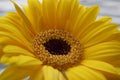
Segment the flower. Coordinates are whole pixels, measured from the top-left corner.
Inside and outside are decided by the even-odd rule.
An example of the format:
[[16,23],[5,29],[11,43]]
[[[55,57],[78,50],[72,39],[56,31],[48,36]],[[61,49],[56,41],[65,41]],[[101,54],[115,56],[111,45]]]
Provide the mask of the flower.
[[99,10],[99,6],[86,7],[80,4],[78,0],[44,0],[41,2],[38,0],[28,0],[28,5],[23,5],[23,10],[13,1],[11,0],[15,7],[17,12],[8,12],[6,16],[0,17],[0,57],[0,61],[3,65],[7,65],[7,67],[0,75],[0,80],[20,80],[29,77],[30,80],[119,80],[120,78],[120,38],[119,40],[120,34],[117,24],[111,23],[111,18],[105,16],[97,20],[96,20]]

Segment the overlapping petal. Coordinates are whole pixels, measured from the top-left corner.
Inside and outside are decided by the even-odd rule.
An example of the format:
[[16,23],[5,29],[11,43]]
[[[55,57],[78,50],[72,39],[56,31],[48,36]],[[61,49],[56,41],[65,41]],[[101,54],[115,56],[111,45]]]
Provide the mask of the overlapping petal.
[[57,8],[58,0],[53,0],[47,1],[49,0],[43,0],[42,7],[42,14],[45,28],[48,29],[55,29],[56,25],[56,16]]
[[61,72],[49,66],[44,66],[43,69],[44,80],[65,80],[65,79]]
[[28,66],[41,65],[43,63],[41,61],[33,57],[26,56],[20,55],[19,56],[15,56],[11,57],[7,56],[2,56],[1,61],[1,63],[8,64],[6,65],[11,64],[12,64],[22,67]]
[[11,1],[14,5],[16,9],[16,10],[21,17],[24,22],[25,26],[28,26],[26,27],[30,35],[31,33],[31,36],[34,36],[36,32],[35,32],[33,27],[34,27],[30,22],[28,18],[26,16],[18,5],[12,0]]
[[78,80],[106,80],[106,79],[100,72],[96,71],[93,70],[87,67],[81,65],[79,66],[78,66],[71,68],[66,71],[67,77],[68,75],[69,80],[75,80],[73,79]]
[[[14,28],[14,31],[15,29],[19,32],[17,33],[21,33],[28,41],[31,41],[32,37],[33,38],[29,33],[28,35],[28,30],[27,30],[25,25],[24,24],[24,23],[19,15],[20,14],[18,14],[15,12],[8,12],[6,16],[2,17],[0,17],[0,24],[4,25],[5,26],[6,25],[7,26],[10,25],[8,26]],[[13,29],[7,29],[7,32],[13,32],[12,30]],[[3,31],[4,30],[6,29],[6,28],[2,26],[1,25]],[[6,24],[7,22],[7,25]],[[17,31],[14,32],[14,34],[15,32]]]
[[117,41],[113,40],[114,41],[110,41],[101,43],[98,44],[85,49],[85,53],[86,59],[93,59],[105,61],[111,64],[116,66],[120,66],[119,61],[120,63],[119,57],[120,59],[120,44],[118,40]]
[[[82,38],[81,41],[85,46],[86,47],[88,47],[94,45],[103,41],[109,37],[116,32],[118,32],[118,25],[114,24],[110,24],[103,26],[99,27],[99,26],[90,31],[89,32],[86,36],[85,34],[85,37]],[[103,36],[104,36],[104,37],[103,38]]]
[[[23,8],[24,6],[25,16],[27,16],[27,17],[31,23],[34,27],[33,28],[35,32],[39,33],[43,26],[42,25],[42,19],[41,21],[42,17],[42,14],[41,9],[42,11],[41,7],[41,3],[37,0],[27,0],[28,2],[28,6],[24,5]],[[34,5],[35,4],[37,5]]]
[[35,57],[33,53],[21,47],[13,45],[8,45],[4,47],[3,50],[3,51],[5,55],[14,56],[15,54],[18,55],[23,55]]
[[118,74],[117,69],[113,66],[105,62],[94,60],[85,60],[81,63],[84,65],[91,68],[99,70],[104,71],[109,73]]
[[[26,76],[30,76],[28,75],[32,72],[30,72],[32,68],[30,69],[18,67],[13,65],[14,66],[9,66],[9,67],[4,70],[6,71],[2,71],[4,72],[0,75],[0,80],[9,80],[7,79],[12,80],[23,80],[21,79],[28,77]],[[16,73],[17,73],[17,74],[16,75]]]
[[[79,14],[78,16],[79,17],[75,19],[77,20],[73,26],[74,33],[77,32],[77,35],[82,35],[83,32],[87,29],[87,25],[88,25],[93,22],[95,21],[99,11],[99,7],[97,6],[92,6],[94,7],[86,8],[86,10],[84,8],[83,12],[84,12],[83,14]],[[85,10],[85,11],[84,11],[84,10]]]
[[[57,22],[57,28],[60,29],[64,29],[67,21],[69,18],[71,13],[72,7],[70,6],[74,5],[73,0],[60,0],[57,8],[57,17],[56,15],[57,19],[56,18]],[[69,4],[66,4],[67,3]]]

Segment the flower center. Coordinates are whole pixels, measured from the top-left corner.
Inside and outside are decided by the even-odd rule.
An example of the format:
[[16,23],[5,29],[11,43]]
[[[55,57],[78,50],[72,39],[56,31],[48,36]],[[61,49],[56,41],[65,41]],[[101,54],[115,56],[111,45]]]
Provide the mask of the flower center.
[[68,53],[68,51],[69,53],[71,48],[70,45],[65,41],[62,40],[64,39],[50,39],[50,40],[43,44],[46,50],[48,50],[49,53],[55,55],[67,55]]
[[34,53],[38,59],[42,61],[44,65],[48,65],[58,69],[60,70],[64,70],[76,65],[80,64],[81,60],[82,62],[83,56],[83,48],[79,41],[73,38],[73,36],[68,32],[66,32],[62,30],[50,30],[42,32],[37,35],[36,36],[34,39],[33,43],[33,47]]

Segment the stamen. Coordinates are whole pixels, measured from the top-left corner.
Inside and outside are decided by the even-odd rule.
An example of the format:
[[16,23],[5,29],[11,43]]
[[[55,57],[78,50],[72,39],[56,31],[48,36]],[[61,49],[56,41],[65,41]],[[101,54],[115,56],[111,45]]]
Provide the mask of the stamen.
[[33,45],[34,53],[38,59],[39,59],[44,62],[42,63],[45,65],[49,65],[60,70],[64,70],[76,65],[77,65],[82,61],[83,57],[83,48],[79,41],[74,39],[72,35],[70,33],[60,30],[47,30],[49,31],[42,32],[37,35],[36,36],[33,42]]

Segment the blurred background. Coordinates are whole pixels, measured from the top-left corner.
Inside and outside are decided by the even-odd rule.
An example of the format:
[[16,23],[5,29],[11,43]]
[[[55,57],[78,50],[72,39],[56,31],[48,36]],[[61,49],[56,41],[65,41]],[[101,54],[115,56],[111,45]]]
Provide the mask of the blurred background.
[[[97,5],[101,6],[100,14],[99,14],[98,18],[102,16],[109,16],[113,18],[113,22],[119,24],[120,27],[120,0],[81,0],[80,3],[86,5],[86,6]],[[2,16],[6,14],[6,12],[11,11],[15,11],[15,9],[11,2],[8,0],[0,0],[0,16]],[[19,4],[24,4],[22,3],[26,4],[27,3],[26,0],[13,0],[15,1]],[[0,71],[2,71],[5,66],[0,65]]]
[[[100,12],[99,17],[104,16],[109,16],[113,18],[113,22],[118,23],[120,26],[120,0],[80,0],[80,3],[88,6],[94,5],[98,5],[102,7],[101,8]],[[3,15],[5,15],[6,12],[11,11],[15,11],[14,7],[10,1],[8,0],[0,0],[0,16]],[[24,4],[22,3],[26,4],[27,2],[26,1],[28,0],[13,0],[15,1],[19,4]]]

